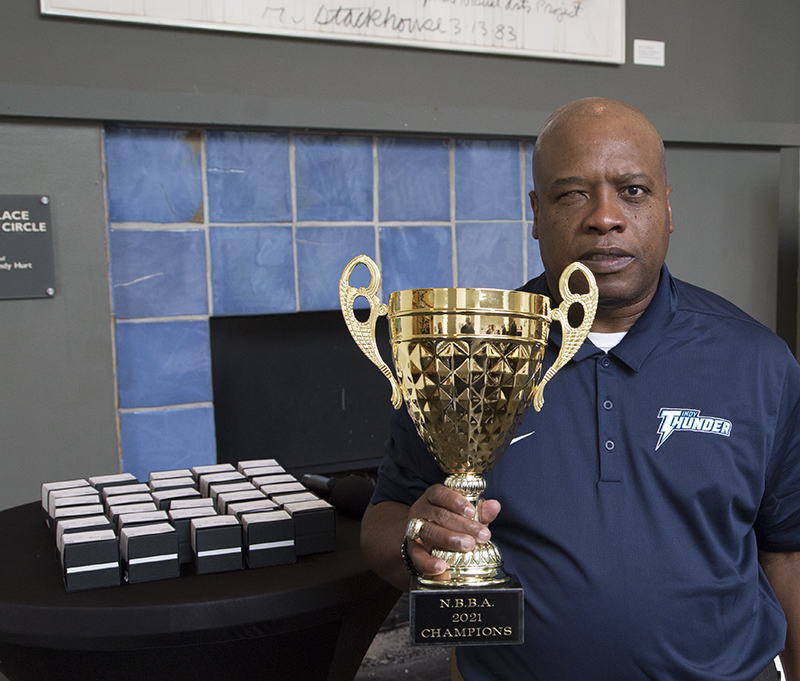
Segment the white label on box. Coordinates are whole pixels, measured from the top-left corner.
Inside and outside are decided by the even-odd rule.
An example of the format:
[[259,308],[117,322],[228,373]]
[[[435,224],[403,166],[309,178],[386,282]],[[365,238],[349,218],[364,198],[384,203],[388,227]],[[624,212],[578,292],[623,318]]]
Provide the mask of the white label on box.
[[155,556],[150,556],[130,559],[127,561],[129,565],[134,565],[150,563],[170,561],[179,559],[178,552],[173,554],[167,554]]
[[237,553],[241,553],[242,549],[241,545],[236,547],[223,548],[200,551],[196,554],[200,558],[204,557],[208,557],[231,554]]
[[251,544],[249,546],[249,550],[251,551],[267,549],[278,548],[290,547],[295,545],[295,540],[282,540],[284,541],[264,542],[265,543]]
[[73,567],[66,568],[66,573],[70,574],[77,573],[86,572],[109,569],[119,569],[119,561],[115,562],[111,562]]
[[190,518],[213,516],[217,515],[215,508],[207,507],[200,507],[177,509],[169,511],[169,518],[174,521]]

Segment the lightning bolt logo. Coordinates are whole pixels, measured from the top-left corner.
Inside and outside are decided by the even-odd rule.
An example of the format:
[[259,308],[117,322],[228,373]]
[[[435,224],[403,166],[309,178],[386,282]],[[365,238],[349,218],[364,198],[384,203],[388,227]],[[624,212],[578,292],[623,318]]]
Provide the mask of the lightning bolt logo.
[[660,436],[655,448],[657,451],[675,431],[684,431],[715,434],[729,437],[733,427],[729,420],[716,417],[701,416],[700,410],[690,409],[662,408],[658,414],[661,421],[657,431]]

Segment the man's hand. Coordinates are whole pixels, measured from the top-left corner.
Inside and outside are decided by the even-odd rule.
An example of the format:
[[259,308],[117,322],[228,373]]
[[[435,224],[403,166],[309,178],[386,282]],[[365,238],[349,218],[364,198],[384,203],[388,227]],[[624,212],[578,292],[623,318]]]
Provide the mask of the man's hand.
[[495,500],[480,500],[478,509],[461,494],[443,485],[439,484],[428,488],[421,498],[410,507],[407,518],[420,518],[426,521],[421,527],[419,542],[410,543],[408,547],[409,556],[417,570],[421,573],[429,576],[444,575],[447,569],[445,561],[430,554],[433,549],[466,552],[473,550],[478,543],[486,543],[491,539],[491,533],[487,525],[495,519],[500,510],[500,504]]
[[361,543],[365,557],[374,571],[401,590],[409,590],[410,576],[402,562],[400,549],[409,520],[419,518],[425,521],[421,527],[419,542],[410,542],[407,549],[410,560],[419,572],[428,575],[444,575],[447,567],[444,561],[431,555],[433,548],[448,551],[470,551],[479,543],[486,543],[492,537],[487,525],[496,518],[500,510],[500,504],[495,500],[481,500],[478,509],[461,494],[438,483],[431,487],[411,506],[389,501],[368,507],[362,522]]

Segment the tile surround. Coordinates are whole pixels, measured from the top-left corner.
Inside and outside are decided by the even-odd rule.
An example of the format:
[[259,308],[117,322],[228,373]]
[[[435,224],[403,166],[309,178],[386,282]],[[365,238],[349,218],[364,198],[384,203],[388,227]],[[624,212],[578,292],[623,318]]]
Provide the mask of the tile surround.
[[[261,131],[179,130],[108,126],[105,135],[111,285],[115,331],[122,467],[141,478],[149,471],[212,462],[216,460],[208,317],[338,309],[337,282],[347,261],[362,252],[381,262],[384,300],[391,290],[425,286],[487,286],[513,288],[542,271],[537,245],[530,237],[531,211],[529,205],[531,144],[527,141],[318,134]],[[358,268],[350,283],[366,285],[366,268]]]

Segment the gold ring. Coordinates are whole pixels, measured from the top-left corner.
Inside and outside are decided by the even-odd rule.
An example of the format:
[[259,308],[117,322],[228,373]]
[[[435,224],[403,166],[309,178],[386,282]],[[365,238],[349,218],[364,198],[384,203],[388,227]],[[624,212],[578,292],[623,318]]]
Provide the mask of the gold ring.
[[407,525],[405,535],[407,541],[412,542],[422,543],[420,537],[420,532],[423,526],[427,521],[421,518],[412,518]]

